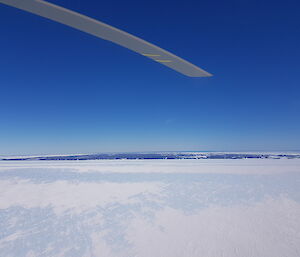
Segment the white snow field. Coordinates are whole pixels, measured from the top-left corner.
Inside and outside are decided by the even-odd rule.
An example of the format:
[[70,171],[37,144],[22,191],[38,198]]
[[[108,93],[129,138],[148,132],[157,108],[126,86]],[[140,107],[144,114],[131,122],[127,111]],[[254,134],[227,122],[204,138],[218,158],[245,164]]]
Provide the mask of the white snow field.
[[93,257],[300,257],[300,159],[243,159],[241,160],[117,160],[93,161],[0,161],[0,257],[42,257],[46,256]]

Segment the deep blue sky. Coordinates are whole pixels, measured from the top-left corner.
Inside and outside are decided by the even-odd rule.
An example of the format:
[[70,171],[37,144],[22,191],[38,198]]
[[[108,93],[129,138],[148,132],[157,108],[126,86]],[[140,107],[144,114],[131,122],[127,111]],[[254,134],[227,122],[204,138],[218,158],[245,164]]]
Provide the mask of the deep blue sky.
[[172,52],[214,74],[212,78],[188,78],[124,48],[34,15],[0,4],[0,154],[88,153],[93,152],[122,151],[188,150],[228,150],[232,151],[265,150],[300,150],[300,1],[256,1],[252,0],[220,1],[129,0],[125,1],[115,0],[94,1],[90,0],[54,0],[53,2],[95,18],[140,37]]

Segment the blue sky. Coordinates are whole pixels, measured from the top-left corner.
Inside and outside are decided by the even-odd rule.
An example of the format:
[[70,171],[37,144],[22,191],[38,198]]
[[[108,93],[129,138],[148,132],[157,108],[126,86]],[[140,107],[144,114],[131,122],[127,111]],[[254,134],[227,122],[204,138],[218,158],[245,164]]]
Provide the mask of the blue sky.
[[57,0],[52,2],[85,14],[131,33],[170,51],[188,60],[213,74],[212,78],[188,78],[124,48],[45,19],[4,5],[0,5],[0,90],[0,154],[31,154],[80,153],[122,151],[157,151],[186,150],[247,151],[254,150],[279,151],[300,149],[300,52],[299,13],[300,3],[296,1],[178,1],[162,0],[127,1]]

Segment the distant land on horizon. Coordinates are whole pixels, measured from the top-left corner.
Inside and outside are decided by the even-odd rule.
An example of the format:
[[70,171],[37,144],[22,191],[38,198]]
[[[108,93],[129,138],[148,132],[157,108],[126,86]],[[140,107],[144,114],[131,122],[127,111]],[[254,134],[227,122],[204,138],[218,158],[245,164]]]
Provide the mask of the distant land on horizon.
[[134,160],[138,159],[142,160],[161,159],[281,159],[285,158],[290,159],[300,159],[300,153],[291,151],[289,152],[268,152],[270,153],[264,152],[247,152],[249,153],[243,152],[163,152],[141,153],[110,153],[88,154],[57,155],[23,156],[12,156],[0,157],[0,161],[20,161],[41,160],[39,161],[48,160],[118,160],[123,159]]

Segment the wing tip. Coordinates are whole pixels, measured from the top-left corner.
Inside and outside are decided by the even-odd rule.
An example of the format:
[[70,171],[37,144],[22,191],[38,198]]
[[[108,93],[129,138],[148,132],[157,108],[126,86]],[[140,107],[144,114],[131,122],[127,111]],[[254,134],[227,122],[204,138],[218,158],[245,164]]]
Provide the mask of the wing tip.
[[193,77],[197,78],[198,76],[198,78],[203,77],[210,77],[214,76],[214,75],[205,71],[201,71],[201,73],[191,74],[184,74],[189,77]]

